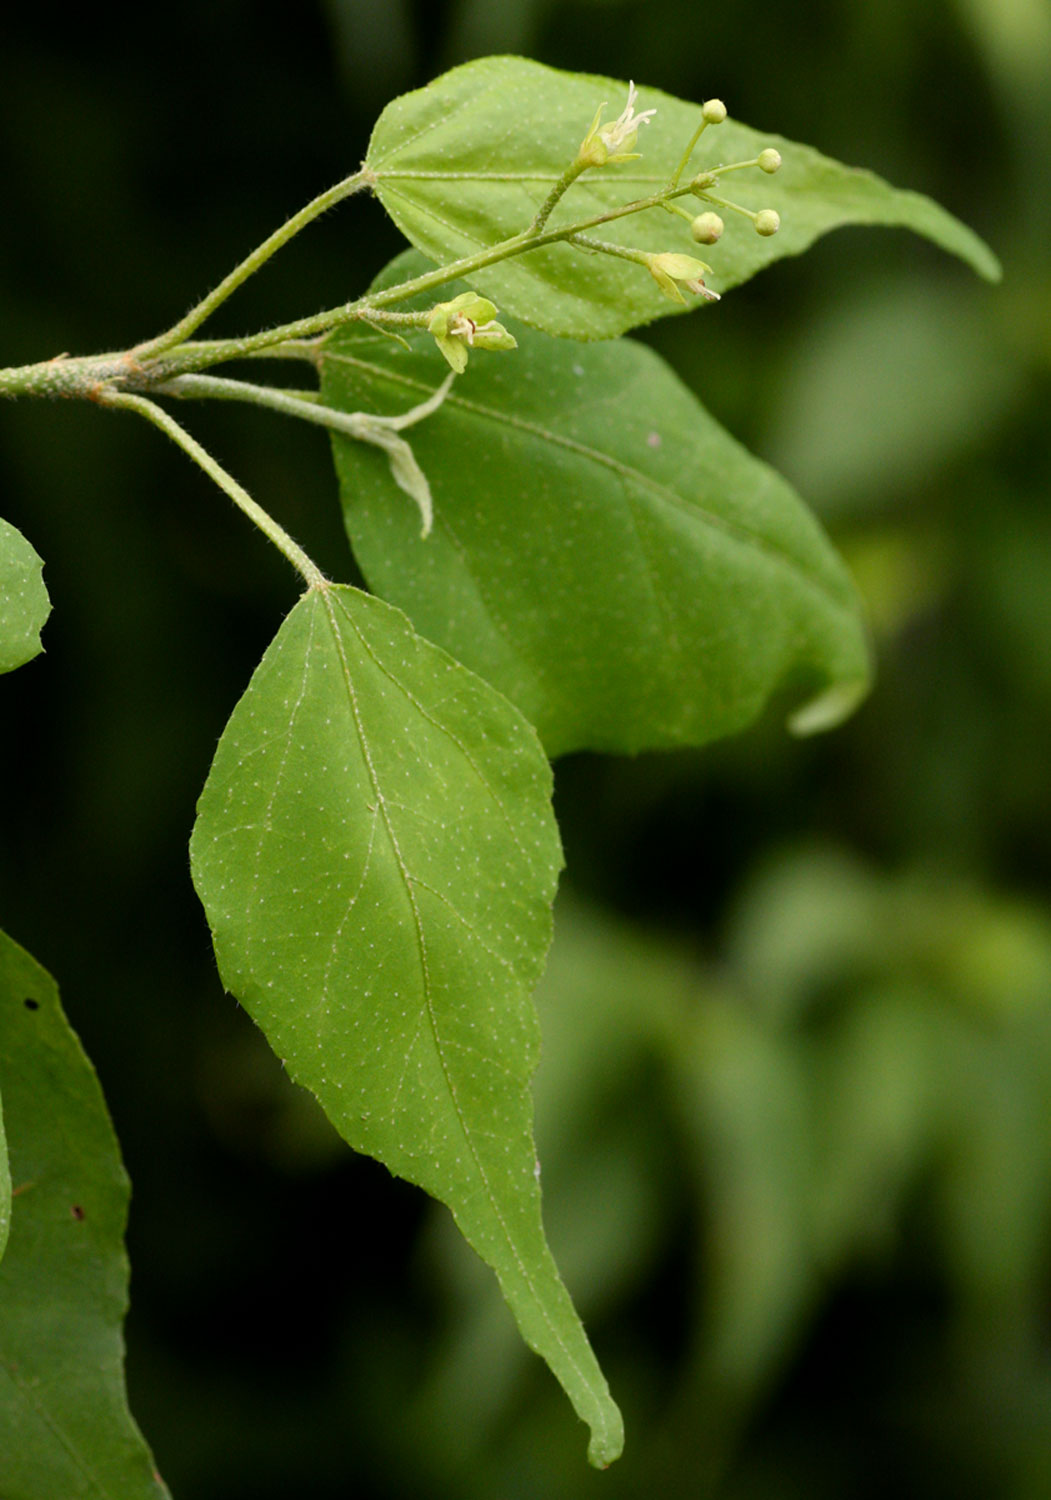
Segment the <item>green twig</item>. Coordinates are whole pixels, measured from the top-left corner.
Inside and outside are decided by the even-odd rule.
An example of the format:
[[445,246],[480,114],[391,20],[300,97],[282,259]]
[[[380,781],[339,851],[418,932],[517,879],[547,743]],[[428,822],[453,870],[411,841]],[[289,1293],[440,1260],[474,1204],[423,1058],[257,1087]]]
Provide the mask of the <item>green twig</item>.
[[[667,201],[693,192],[691,186],[668,188],[569,226],[539,234],[527,230],[485,249],[383,290],[268,331],[238,339],[198,343],[174,350],[164,362],[163,378],[229,360],[254,355],[268,346],[307,339],[357,320],[394,319],[387,309],[394,303],[433,290],[516,255],[567,240],[581,231],[662,205]],[[420,323],[420,315],[402,315],[406,322]]]
[[670,184],[673,188],[677,186],[683,172],[701,135],[709,124],[708,120],[703,117],[685,150],[673,175]]
[[705,190],[700,196],[706,201],[720,207],[734,212],[749,219],[754,223],[757,217],[757,212],[748,208],[716,195]]
[[97,398],[99,388],[133,387],[143,391],[182,375],[241,358],[288,358],[318,363],[318,339],[338,327],[356,321],[400,327],[422,325],[427,314],[391,311],[392,304],[435,290],[513,256],[568,240],[588,229],[657,207],[693,192],[691,185],[667,188],[563,228],[537,233],[530,229],[473,254],[348,303],[254,334],[229,339],[188,341],[186,335],[306,222],[342,197],[367,185],[370,179],[362,173],[322,195],[262,245],[192,312],[169,332],[126,353],[72,360],[62,356],[42,364],[0,371],[0,395],[75,396]]
[[602,253],[643,265],[647,264],[648,253],[639,249],[601,240],[581,234],[574,234],[568,242],[575,247],[594,253]]
[[185,342],[208,317],[281,248],[306,226],[336,204],[372,184],[372,174],[364,168],[319,195],[275,231],[224,278],[222,282],[169,330],[137,347],[133,352],[140,361],[154,357]]
[[239,401],[255,405],[359,438],[371,435],[377,424],[396,432],[415,424],[438,409],[447,394],[453,378],[451,373],[429,398],[407,412],[392,416],[381,416],[370,413],[348,413],[320,404],[321,398],[315,393],[292,392],[233,379],[204,375],[187,375],[175,378],[156,388],[157,394],[186,399],[211,399]]
[[285,531],[211,455],[165,410],[144,397],[127,392],[104,389],[97,394],[99,405],[136,412],[166,433],[239,507],[297,569],[310,589],[324,590],[328,586],[325,577],[309,557]]
[[399,433],[434,413],[442,404],[452,385],[454,375],[450,373],[429,398],[406,412],[390,416],[359,412],[344,412],[325,406],[317,393],[297,393],[208,375],[188,375],[176,378],[158,389],[159,393],[182,398],[198,398],[242,401],[306,421],[382,449],[386,454],[394,481],[417,505],[421,513],[422,536],[428,536],[433,524],[433,500],[429,483],[408,442]]
[[542,232],[552,211],[570,186],[587,168],[589,163],[581,161],[578,157],[568,166],[554,185],[525,232],[527,237],[535,236]]

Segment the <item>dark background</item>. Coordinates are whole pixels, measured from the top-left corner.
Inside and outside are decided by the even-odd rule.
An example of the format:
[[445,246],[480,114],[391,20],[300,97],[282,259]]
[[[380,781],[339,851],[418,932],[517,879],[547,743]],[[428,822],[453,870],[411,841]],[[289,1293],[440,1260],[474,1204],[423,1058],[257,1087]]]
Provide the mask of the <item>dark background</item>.
[[[628,1419],[627,1455],[604,1477],[585,1469],[583,1432],[545,1369],[521,1347],[492,1280],[423,1197],[344,1149],[219,985],[184,853],[196,799],[222,725],[295,593],[286,564],[157,432],[89,407],[6,404],[0,411],[0,509],[42,553],[54,608],[44,656],[3,682],[0,723],[4,799],[0,921],[52,971],[104,1084],[133,1180],[130,1398],[177,1500],[694,1496],[733,1500],[897,1496],[1042,1500],[1051,1490],[1051,1122],[1051,815],[1047,771],[1051,668],[1049,130],[1051,18],[1040,0],[732,5],[366,0],[280,6],[226,1],[113,16],[23,7],[0,22],[0,364],[128,345],[166,326],[295,208],[355,167],[386,99],[469,57],[502,50],[727,103],[731,113],[934,196],[988,238],[1006,266],[999,290],[904,233],[844,230],[731,294],[713,316],[667,321],[648,335],[723,423],[798,485],[839,541],[867,598],[880,661],[875,693],[845,728],[817,742],[792,741],[772,714],[743,738],[701,753],[622,760],[575,756],[557,768],[568,868],[551,971],[539,996],[547,1046],[536,1090],[550,1239]],[[192,411],[191,428],[331,574],[353,581],[324,438],[255,411]],[[355,200],[314,227],[221,311],[214,332],[250,330],[348,299],[400,245],[378,205]]]

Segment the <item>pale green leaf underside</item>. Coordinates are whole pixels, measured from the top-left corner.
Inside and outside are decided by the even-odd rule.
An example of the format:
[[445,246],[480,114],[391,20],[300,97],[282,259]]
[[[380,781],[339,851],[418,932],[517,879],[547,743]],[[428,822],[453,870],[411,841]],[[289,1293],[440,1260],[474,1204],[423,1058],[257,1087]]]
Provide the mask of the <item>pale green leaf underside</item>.
[[42,578],[42,561],[24,536],[11,524],[0,518],[0,673],[10,671],[30,660],[42,650],[40,631],[50,611],[50,602]]
[[494,1269],[525,1338],[548,1362],[592,1432],[591,1461],[606,1465],[621,1451],[621,1420],[551,1256],[542,1229],[528,1084],[538,1056],[538,1029],[531,993],[544,964],[561,851],[550,805],[550,770],[531,729],[504,698],[414,632],[397,609],[351,588],[333,587],[304,596],[285,621],[229,721],[200,802],[190,853],[195,882],[209,917],[223,981],[259,1023],[292,1077],[312,1090],[347,1141],[448,1204],[464,1236]]
[[[607,102],[606,121],[617,117],[628,95],[626,82],[557,71],[523,58],[497,57],[470,62],[388,105],[376,124],[366,158],[383,205],[412,244],[441,265],[469,256],[523,231],[576,152],[600,103]],[[1000,276],[996,258],[975,234],[926,196],[895,189],[869,172],[846,167],[805,146],[729,121],[705,131],[690,161],[693,174],[722,163],[753,159],[767,145],[780,149],[784,166],[774,178],[755,170],[733,174],[715,191],[752,209],[771,207],[781,213],[782,229],[770,239],[758,236],[749,220],[727,211],[724,238],[701,254],[714,267],[707,284],[722,293],[778,259],[804,251],[819,235],[848,224],[901,226],[925,236],[991,280]],[[579,339],[608,338],[676,310],[642,266],[555,243],[471,274],[470,281],[502,310],[548,332]],[[668,182],[700,119],[699,106],[644,87],[637,106],[658,113],[639,133],[640,160],[589,170],[568,190],[547,227],[567,226],[653,193]],[[650,251],[696,252],[686,221],[655,208],[592,231],[604,238]]]
[[[371,588],[410,614],[417,628],[500,689],[535,724],[550,755],[581,748],[621,751],[700,744],[746,726],[778,686],[787,685],[842,717],[865,691],[869,660],[853,584],[819,526],[787,483],[730,438],[656,354],[630,340],[579,346],[516,328],[521,347],[511,354],[475,353],[440,409],[409,434],[434,496],[434,531],[421,541],[416,510],[394,486],[382,456],[339,436],[333,442],[349,537]],[[417,338],[410,352],[364,329],[349,328],[327,341],[323,363],[323,398],[340,409],[392,412],[415,405],[442,380],[444,365],[430,338]],[[425,265],[410,251],[388,267],[382,280],[403,279]]]
[[126,1406],[121,1325],[127,1306],[128,1267],[123,1247],[129,1188],[96,1075],[64,1017],[54,981],[26,952],[0,933],[0,1074],[14,1192],[9,1242],[0,1269],[0,1496],[7,1500],[159,1500],[168,1493],[154,1472],[149,1452]]

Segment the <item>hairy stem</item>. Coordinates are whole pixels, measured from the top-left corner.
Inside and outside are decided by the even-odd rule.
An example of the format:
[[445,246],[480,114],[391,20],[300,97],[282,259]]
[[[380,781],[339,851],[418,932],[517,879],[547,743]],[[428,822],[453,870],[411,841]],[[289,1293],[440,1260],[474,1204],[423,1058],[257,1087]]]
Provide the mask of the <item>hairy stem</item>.
[[146,398],[132,393],[106,389],[98,394],[99,404],[112,408],[132,411],[143,417],[164,432],[221,488],[292,564],[302,576],[309,589],[325,589],[328,583],[321,572],[307,555],[284,530],[212,456],[165,410]]
[[184,399],[206,399],[233,400],[255,405],[362,439],[379,425],[395,431],[411,425],[429,415],[439,407],[447,393],[453,377],[449,376],[429,399],[400,416],[382,417],[372,414],[342,412],[320,404],[320,397],[311,393],[296,393],[227,378],[203,375],[187,375],[176,378],[157,388],[157,393]]
[[[495,245],[374,294],[368,294],[341,307],[330,309],[245,338],[189,344],[173,351],[163,362],[163,378],[238,358],[256,355],[268,346],[299,342],[353,321],[394,317],[386,311],[391,305],[412,296],[431,291],[495,263],[544,246],[568,240],[581,231],[658,206],[692,192],[691,186],[660,189],[657,193],[568,226],[538,234],[529,229]],[[409,315],[409,320],[418,321],[417,315]]]
[[691,193],[693,188],[688,185],[684,187],[668,188],[577,223],[536,235],[528,230],[485,250],[380,292],[351,305],[355,310],[352,316],[361,316],[359,309],[365,303],[375,309],[431,289],[513,256],[552,244],[570,240],[585,230],[664,204],[668,200]]
[[133,352],[140,361],[154,357],[185,342],[196,329],[251,276],[265,264],[273,255],[306,226],[336,204],[371,184],[371,174],[364,169],[338,183],[315,198],[273,233],[224,278],[214,290],[207,295],[168,331],[137,347]]
[[432,291],[493,264],[556,243],[568,241],[588,229],[656,207],[693,192],[692,185],[666,187],[653,194],[559,229],[537,233],[532,227],[497,244],[376,293],[262,332],[231,339],[188,341],[185,336],[295,232],[333,202],[370,184],[367,172],[361,172],[315,200],[266,241],[170,332],[124,353],[73,359],[62,356],[36,365],[0,370],[0,396],[69,396],[101,400],[100,392],[116,388],[148,390],[179,376],[232,360],[263,357],[317,361],[317,338],[354,320],[392,327],[421,325],[426,314],[392,312],[392,304]]
[[702,117],[701,121],[690,140],[669,183],[673,188],[677,186],[684,170],[696,145],[709,122]]
[[568,242],[578,248],[594,253],[601,253],[624,259],[639,264],[646,265],[648,258],[647,252],[615,243],[601,240],[582,234],[574,234]]
[[539,209],[526,231],[527,236],[535,236],[542,232],[552,211],[572,183],[587,169],[588,163],[580,161],[578,158],[566,168]]

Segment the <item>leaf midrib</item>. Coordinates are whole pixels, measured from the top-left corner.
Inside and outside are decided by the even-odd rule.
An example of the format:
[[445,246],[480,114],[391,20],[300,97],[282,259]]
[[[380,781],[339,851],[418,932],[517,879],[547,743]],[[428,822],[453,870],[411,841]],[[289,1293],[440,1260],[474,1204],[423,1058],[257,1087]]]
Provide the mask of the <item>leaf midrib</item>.
[[[601,1392],[596,1390],[578,1363],[553,1320],[526,1264],[519,1253],[514,1238],[502,1213],[474,1140],[474,1134],[463,1112],[446,1057],[434,1004],[427,954],[427,943],[415,890],[415,878],[408,869],[392,822],[371,751],[343,642],[336,618],[336,604],[326,588],[322,600],[339,659],[347,698],[370,780],[395,858],[413,917],[428,1023],[448,1091],[465,1141],[484,1189],[487,1201],[521,1277],[551,1334],[584,1389],[591,1391],[601,1409]],[[344,607],[339,612],[352,629],[363,651],[392,684],[416,706],[416,699],[377,657],[357,623]],[[473,935],[475,929],[452,902],[447,902]],[[495,804],[503,810],[501,802],[489,786],[487,778],[481,777]],[[481,775],[469,756],[474,773]]]
[[[795,557],[772,544],[760,534],[728,518],[722,517],[696,502],[685,499],[667,486],[629,464],[575,439],[514,415],[450,392],[443,403],[539,438],[617,474],[623,480],[631,480],[666,504],[742,545],[752,547],[783,567],[801,584],[817,593],[840,612],[850,614],[850,608],[846,600],[837,596],[824,581],[807,572]],[[424,380],[375,365],[345,353],[326,350],[322,358],[346,362],[378,378],[419,391],[431,389]]]

